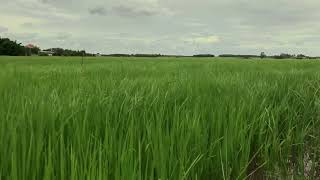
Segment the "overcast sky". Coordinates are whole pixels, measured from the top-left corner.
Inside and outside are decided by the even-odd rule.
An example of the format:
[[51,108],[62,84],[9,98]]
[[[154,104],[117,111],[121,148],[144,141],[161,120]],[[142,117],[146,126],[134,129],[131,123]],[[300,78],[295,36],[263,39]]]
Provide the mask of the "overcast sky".
[[320,55],[320,0],[0,0],[0,36],[10,38],[26,44],[31,43],[43,48],[56,47],[75,49],[84,49],[89,52],[112,53],[144,53],[183,54],[188,55],[202,53],[220,54],[225,53],[252,54],[258,54],[263,51],[269,54],[275,54],[283,52],[292,53],[302,53],[310,55]]

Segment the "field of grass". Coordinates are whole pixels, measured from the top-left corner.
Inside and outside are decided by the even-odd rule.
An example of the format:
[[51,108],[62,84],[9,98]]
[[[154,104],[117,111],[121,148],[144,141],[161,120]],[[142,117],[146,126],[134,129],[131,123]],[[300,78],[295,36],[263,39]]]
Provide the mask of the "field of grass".
[[195,179],[260,179],[264,177],[271,179],[319,177],[320,141],[320,61],[297,60],[257,60],[174,58],[86,58],[82,67],[80,58],[32,57],[0,57],[0,179],[23,180],[42,179],[46,180],[53,179],[78,180],[85,179],[100,180],[111,179],[127,180],[146,179],[162,180]]

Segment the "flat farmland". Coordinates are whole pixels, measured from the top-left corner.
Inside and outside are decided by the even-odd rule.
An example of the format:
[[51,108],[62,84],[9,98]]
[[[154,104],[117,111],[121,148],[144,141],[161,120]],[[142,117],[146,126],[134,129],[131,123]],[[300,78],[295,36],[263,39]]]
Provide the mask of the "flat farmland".
[[315,178],[319,177],[320,139],[320,60],[277,60],[202,58],[114,58],[108,57],[84,58],[83,66],[81,57],[0,57],[0,179],[24,180],[37,179],[112,179],[152,179],[156,180],[177,179],[254,179]]

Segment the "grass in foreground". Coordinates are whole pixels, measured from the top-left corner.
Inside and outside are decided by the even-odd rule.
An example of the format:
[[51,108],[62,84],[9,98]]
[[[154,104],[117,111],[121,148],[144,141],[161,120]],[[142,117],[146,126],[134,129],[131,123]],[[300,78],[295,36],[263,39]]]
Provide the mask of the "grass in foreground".
[[0,57],[0,179],[22,180],[27,179],[156,179],[258,179],[265,177],[269,179],[315,177],[319,176],[318,168],[320,144],[319,140],[320,80],[320,61],[247,61],[213,59],[171,58],[148,59],[136,58],[110,58],[86,59],[84,68],[80,67],[81,58],[24,58]]

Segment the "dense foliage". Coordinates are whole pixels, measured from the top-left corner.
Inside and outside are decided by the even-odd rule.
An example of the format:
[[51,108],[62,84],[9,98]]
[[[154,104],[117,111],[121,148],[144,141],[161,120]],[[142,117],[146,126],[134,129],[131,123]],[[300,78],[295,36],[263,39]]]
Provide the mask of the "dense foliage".
[[[189,57],[191,56],[175,55],[153,54],[107,54],[109,55],[103,54],[96,54],[88,53],[84,50],[73,50],[60,48],[56,48],[46,49],[42,51],[39,47],[27,48],[18,43],[7,38],[0,38],[0,55],[19,56],[28,56],[33,55],[46,56],[50,55],[57,56],[94,56],[117,57]],[[316,59],[319,57],[312,57],[301,54],[296,55],[292,55],[287,53],[282,53],[279,55],[269,56],[269,58],[282,59]],[[245,59],[256,58],[267,58],[267,55],[263,52],[259,55],[250,55],[222,54],[218,56],[222,58],[224,57],[227,58],[241,58]],[[191,57],[215,57],[215,55],[211,54],[196,54]]]
[[102,55],[104,56],[119,57],[162,57],[167,55],[155,54],[110,54],[108,55]]
[[31,48],[29,48],[25,47],[25,51],[26,51],[25,55],[29,56],[34,55],[39,55],[40,51],[40,48],[36,46],[35,46]]
[[210,179],[299,179],[319,177],[320,143],[319,128],[320,118],[320,61],[247,60],[239,61],[232,59],[227,60],[206,58],[200,61],[196,58],[156,58],[86,58],[82,67],[80,57],[57,57],[53,58],[39,57],[1,57],[0,65],[0,179],[20,180],[27,179],[64,179],[68,180],[89,179],[149,179],[153,180]]
[[66,49],[60,48],[50,48],[52,49],[47,49],[43,51],[51,51],[53,52],[53,56],[83,56],[87,55],[86,51],[82,50],[81,51],[77,50],[78,51]]
[[209,54],[198,54],[196,55],[192,56],[194,57],[215,57],[215,55]]
[[223,55],[219,55],[219,57],[223,57],[234,58],[246,58],[244,59],[253,58],[257,58],[261,56],[255,55],[241,55],[227,54],[221,54]]
[[22,56],[26,54],[26,52],[24,46],[21,45],[21,43],[17,43],[16,41],[11,41],[10,39],[6,38],[1,38],[0,36],[0,55],[18,56]]
[[272,58],[279,59],[316,59],[319,57],[312,57],[301,54],[296,55],[292,54],[284,53],[282,53],[279,55],[272,56]]

